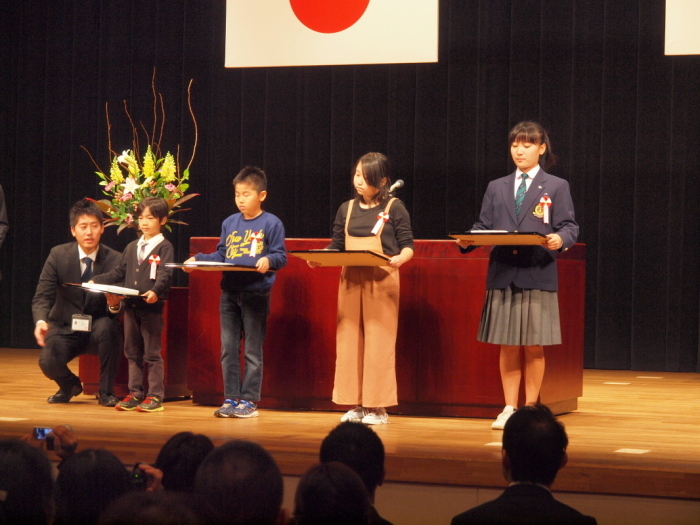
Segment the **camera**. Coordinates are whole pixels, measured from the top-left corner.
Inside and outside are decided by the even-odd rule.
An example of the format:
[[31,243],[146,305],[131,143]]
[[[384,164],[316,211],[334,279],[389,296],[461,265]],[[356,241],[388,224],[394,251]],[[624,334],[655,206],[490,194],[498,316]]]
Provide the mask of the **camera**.
[[53,429],[49,427],[34,427],[33,434],[34,439],[41,440],[46,440],[46,446],[47,450],[54,450],[54,436],[52,432]]
[[141,463],[139,462],[134,465],[132,470],[131,477],[131,483],[133,487],[137,490],[146,490],[148,476],[146,472],[140,467]]

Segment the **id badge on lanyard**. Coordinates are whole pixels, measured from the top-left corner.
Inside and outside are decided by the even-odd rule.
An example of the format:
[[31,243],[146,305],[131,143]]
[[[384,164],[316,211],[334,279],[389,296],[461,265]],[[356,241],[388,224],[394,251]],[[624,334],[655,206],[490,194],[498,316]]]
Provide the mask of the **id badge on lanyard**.
[[92,315],[78,314],[74,314],[72,317],[72,331],[91,332],[92,319]]

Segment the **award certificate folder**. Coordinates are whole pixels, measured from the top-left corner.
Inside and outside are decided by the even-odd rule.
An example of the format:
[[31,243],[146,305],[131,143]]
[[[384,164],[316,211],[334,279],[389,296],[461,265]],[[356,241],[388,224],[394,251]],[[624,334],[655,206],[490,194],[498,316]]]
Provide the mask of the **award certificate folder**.
[[500,245],[542,245],[546,238],[543,234],[535,232],[510,232],[503,230],[470,230],[472,231],[448,233],[450,237],[460,240],[472,240],[475,246]]
[[119,286],[84,282],[86,283],[66,283],[63,285],[68,286],[82,288],[87,291],[101,293],[109,293],[122,296],[140,296],[141,294],[138,290]]
[[387,266],[390,258],[382,254],[368,250],[349,250],[345,251],[335,250],[318,249],[316,250],[290,250],[288,253],[305,260],[318,263],[322,266]]
[[254,266],[247,266],[230,263],[205,261],[196,261],[189,263],[166,263],[165,266],[169,268],[178,268],[182,269],[187,268],[206,271],[258,271]]

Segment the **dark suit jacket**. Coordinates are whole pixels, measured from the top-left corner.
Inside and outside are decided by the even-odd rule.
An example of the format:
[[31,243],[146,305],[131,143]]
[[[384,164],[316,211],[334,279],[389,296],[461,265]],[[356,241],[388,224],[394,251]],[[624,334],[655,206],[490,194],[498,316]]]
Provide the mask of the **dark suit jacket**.
[[[566,250],[575,244],[578,235],[579,227],[575,220],[574,209],[567,181],[546,173],[541,169],[532,181],[522,204],[520,215],[516,217],[514,200],[515,190],[515,173],[490,182],[484,197],[479,219],[473,226],[472,230],[506,230],[512,232],[534,232],[543,234],[558,233],[563,241],[562,250]],[[556,263],[556,253],[540,246],[494,246],[490,258],[487,279],[487,289],[506,289],[511,283],[520,288],[557,291],[558,283]],[[532,212],[546,193],[551,200],[549,224],[545,224],[542,218],[535,217]]]
[[595,518],[584,515],[572,508],[556,500],[549,491],[540,486],[528,484],[510,486],[496,499],[482,504],[454,517],[451,525],[488,524],[514,524],[556,524],[593,525],[597,523]]
[[[166,268],[166,264],[174,262],[174,246],[165,238],[151,251],[146,259],[139,266],[137,255],[137,247],[138,241],[131,242],[126,248],[117,266],[108,273],[100,275],[95,273],[93,279],[95,283],[106,284],[115,284],[136,289],[141,293],[152,291],[157,295],[159,300],[155,303],[149,304],[139,297],[127,297],[124,302],[127,306],[139,308],[151,311],[162,311],[164,300],[168,297],[172,275],[172,268]],[[152,255],[157,255],[160,259],[156,272],[156,280],[150,279],[151,266],[148,259]]]
[[[86,313],[93,316],[93,323],[96,318],[110,316],[104,294],[87,292],[79,288],[62,286],[63,283],[81,283],[81,275],[77,241],[54,247],[47,258],[40,277],[32,303],[33,324],[42,319],[50,324],[46,336],[72,333],[72,315]],[[93,267],[93,274],[103,273],[111,270],[118,265],[121,255],[101,243]]]

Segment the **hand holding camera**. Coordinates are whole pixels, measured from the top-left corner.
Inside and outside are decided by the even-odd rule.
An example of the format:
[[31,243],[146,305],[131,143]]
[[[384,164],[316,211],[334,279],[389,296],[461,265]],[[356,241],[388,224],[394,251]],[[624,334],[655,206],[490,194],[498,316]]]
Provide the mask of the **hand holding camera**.
[[132,472],[132,483],[135,488],[149,492],[159,491],[163,489],[162,482],[163,476],[163,472],[159,469],[149,464],[143,462],[139,462],[134,465]]
[[41,443],[46,443],[46,451],[53,451],[63,460],[74,454],[78,446],[78,442],[74,432],[70,425],[59,425],[53,428],[49,427],[34,427],[32,435],[33,439]]

